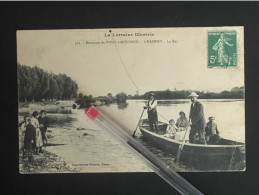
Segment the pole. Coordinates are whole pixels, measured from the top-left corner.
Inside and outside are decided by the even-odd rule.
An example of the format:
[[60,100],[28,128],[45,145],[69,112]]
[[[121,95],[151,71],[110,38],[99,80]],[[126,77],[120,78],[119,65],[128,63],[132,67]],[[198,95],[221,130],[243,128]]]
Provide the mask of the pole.
[[135,137],[135,134],[139,125],[139,123],[143,115],[145,108],[143,108],[143,110],[137,125],[135,131],[134,131],[132,136]]

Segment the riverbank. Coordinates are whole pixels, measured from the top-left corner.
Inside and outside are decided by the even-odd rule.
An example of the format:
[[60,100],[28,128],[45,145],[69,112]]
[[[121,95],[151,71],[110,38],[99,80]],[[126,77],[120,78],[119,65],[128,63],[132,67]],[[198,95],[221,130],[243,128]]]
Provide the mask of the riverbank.
[[74,100],[63,101],[59,100],[61,101],[57,101],[39,102],[29,102],[25,103],[23,102],[19,102],[19,108],[18,106],[19,111],[19,115],[23,115],[22,116],[30,114],[35,111],[45,110],[47,113],[58,114],[71,114],[73,111],[73,105],[75,105]]
[[72,168],[60,157],[53,153],[43,150],[43,152],[38,155],[33,155],[33,161],[31,162],[28,161],[28,158],[24,158],[20,152],[19,159],[20,165],[19,169],[21,174],[29,174],[48,173],[73,173],[78,172],[78,170],[74,168]]

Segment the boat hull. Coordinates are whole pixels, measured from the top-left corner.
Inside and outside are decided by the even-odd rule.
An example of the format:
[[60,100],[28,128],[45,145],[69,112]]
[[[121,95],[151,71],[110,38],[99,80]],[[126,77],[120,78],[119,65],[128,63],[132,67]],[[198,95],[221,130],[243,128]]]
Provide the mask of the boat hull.
[[[192,167],[199,170],[239,170],[244,168],[244,164],[237,167],[237,165],[244,163],[245,159],[244,148],[245,147],[243,143],[231,141],[231,140],[222,139],[222,143],[225,145],[206,145],[186,143],[182,149],[180,161],[185,164],[189,167]],[[153,143],[157,147],[161,149],[166,153],[175,156],[177,155],[178,149],[182,142],[172,139],[168,138],[163,135],[160,135],[149,131],[147,127],[140,125],[140,129],[144,140]],[[160,132],[163,132],[165,127],[160,126]]]

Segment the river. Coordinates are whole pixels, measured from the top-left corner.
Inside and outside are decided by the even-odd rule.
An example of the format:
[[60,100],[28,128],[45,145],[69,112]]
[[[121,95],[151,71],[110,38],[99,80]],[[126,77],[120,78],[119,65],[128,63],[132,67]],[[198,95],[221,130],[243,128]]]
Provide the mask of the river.
[[[65,144],[63,145],[50,146],[45,149],[62,157],[71,166],[82,172],[136,172],[149,171],[151,170],[129,151],[120,145],[84,115],[84,109],[77,109],[72,114],[62,115],[62,117],[69,117],[73,120],[59,124],[52,124],[49,129],[52,132],[48,132],[49,142],[56,144]],[[221,136],[228,139],[245,142],[245,129],[244,100],[198,100],[203,104],[206,120],[210,116],[214,116]],[[105,105],[100,107],[106,113],[127,132],[131,135],[136,127],[145,104],[145,100],[127,100],[127,105],[119,106],[116,104]],[[186,99],[182,100],[170,100],[158,101],[158,105],[157,109],[159,114],[158,117],[160,121],[166,122],[170,119],[177,119],[180,111],[184,111],[188,117],[190,106],[190,100]],[[181,164],[176,164],[172,161],[173,157],[165,154],[151,145],[142,141],[140,132],[138,129],[136,133],[137,138],[153,152],[173,167],[177,171],[190,171],[189,168]],[[142,118],[147,118],[147,114],[145,111]],[[49,118],[56,114],[48,114]]]

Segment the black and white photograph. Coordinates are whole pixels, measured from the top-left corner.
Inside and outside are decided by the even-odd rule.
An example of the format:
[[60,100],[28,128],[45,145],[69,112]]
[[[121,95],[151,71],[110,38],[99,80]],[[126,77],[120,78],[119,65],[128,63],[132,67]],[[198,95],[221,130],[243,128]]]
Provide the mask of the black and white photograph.
[[61,30],[17,30],[17,70],[18,92],[18,125],[17,132],[19,137],[19,170],[21,174],[58,173],[98,173],[121,172],[151,172],[152,170],[133,153],[122,146],[112,137],[85,115],[85,110],[90,106],[94,106],[106,113],[128,134],[177,172],[195,172],[246,171],[245,126],[245,93],[244,70],[244,28],[241,26],[221,27],[130,28]]

